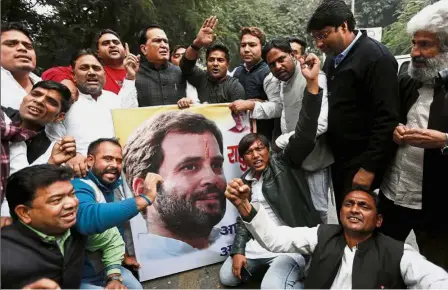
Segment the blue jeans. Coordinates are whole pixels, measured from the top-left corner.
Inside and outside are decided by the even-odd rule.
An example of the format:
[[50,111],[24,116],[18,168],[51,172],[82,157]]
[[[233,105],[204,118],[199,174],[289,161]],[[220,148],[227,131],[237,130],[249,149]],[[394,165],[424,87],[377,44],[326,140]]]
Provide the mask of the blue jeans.
[[[264,265],[269,265],[269,268],[263,278],[261,285],[261,289],[303,289],[303,284],[299,280],[302,276],[300,271],[304,271],[292,257],[285,255],[281,255],[273,258],[251,259],[247,259],[247,267],[250,272],[253,273]],[[223,285],[228,286],[238,286],[241,282],[241,280],[233,275],[232,270],[232,257],[228,257],[220,269],[220,280]]]
[[[83,278],[81,282],[80,289],[103,289],[106,285],[105,281],[106,277],[105,273],[101,272],[100,274],[94,277],[88,278]],[[127,269],[123,267],[121,267],[121,273],[123,280],[123,284],[129,289],[143,289],[142,285],[140,283],[135,277],[132,273],[132,272]]]

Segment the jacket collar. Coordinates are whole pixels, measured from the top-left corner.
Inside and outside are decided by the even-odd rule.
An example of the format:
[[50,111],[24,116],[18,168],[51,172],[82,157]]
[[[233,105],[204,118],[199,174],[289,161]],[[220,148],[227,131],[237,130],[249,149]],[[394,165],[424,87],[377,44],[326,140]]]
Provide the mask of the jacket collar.
[[142,55],[141,57],[142,61],[141,60],[141,65],[149,69],[159,71],[159,70],[163,70],[169,67],[170,64],[169,61],[168,61],[161,66],[160,68],[156,68],[155,65],[147,60],[146,56]]
[[99,187],[102,192],[111,192],[115,190],[117,188],[122,185],[122,179],[120,176],[113,184],[107,185],[102,184],[100,180],[89,170],[86,177],[83,178],[86,179],[87,179],[92,181]]

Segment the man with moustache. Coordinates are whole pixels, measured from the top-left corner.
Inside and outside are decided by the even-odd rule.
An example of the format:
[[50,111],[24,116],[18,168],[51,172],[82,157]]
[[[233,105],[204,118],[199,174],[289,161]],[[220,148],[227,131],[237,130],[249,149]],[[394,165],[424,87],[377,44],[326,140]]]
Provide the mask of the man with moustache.
[[[125,46],[122,43],[118,34],[114,31],[110,29],[104,29],[99,31],[95,38],[94,43],[99,57],[103,63],[105,74],[105,83],[103,89],[118,94],[122,87],[127,74],[124,61],[127,55]],[[78,92],[73,77],[73,71],[70,65],[66,67],[54,67],[47,70],[42,74],[42,79],[60,82],[69,87],[75,97],[74,100],[77,100],[78,96]],[[138,59],[141,56],[137,56]]]
[[[216,17],[212,16],[205,20],[192,45],[188,47],[180,63],[180,67],[184,76],[198,91],[198,97],[201,103],[224,103],[231,102],[238,99],[245,99],[245,92],[243,87],[237,79],[227,75],[230,61],[229,51],[227,47],[222,44],[214,43],[215,38],[214,31],[218,21]],[[207,72],[203,71],[196,66],[196,62],[200,54],[201,48],[206,48],[206,60]],[[187,97],[179,100],[178,104],[179,108],[188,108],[193,101]]]
[[380,188],[380,196],[384,213],[384,222],[381,229],[383,233],[404,242],[412,229],[415,233],[420,252],[430,261],[448,270],[448,224],[445,214],[445,206],[448,202],[448,196],[444,190],[448,173],[448,107],[447,94],[448,80],[440,84],[434,81],[440,71],[448,69],[448,1],[440,1],[423,9],[410,20],[407,25],[407,31],[412,37],[411,65],[408,70],[409,74],[404,75],[399,79],[400,107],[400,124],[395,128],[393,136],[398,148],[396,155],[387,172]]
[[268,211],[261,205],[250,201],[250,187],[239,180],[235,179],[227,186],[226,197],[237,207],[244,224],[258,243],[267,250],[279,253],[299,253],[303,255],[311,255],[311,260],[304,286],[308,289],[403,289],[407,288],[424,289],[443,289],[448,287],[448,273],[441,268],[428,261],[409,245],[391,238],[377,231],[383,220],[378,203],[378,196],[367,188],[360,186],[353,187],[344,195],[340,213],[340,225],[326,224],[315,227],[300,227],[278,226],[269,219]]
[[[77,143],[77,152],[81,155],[86,156],[88,146],[92,142],[100,137],[109,138],[114,136],[113,122],[111,112],[112,109],[129,108],[137,107],[137,100],[135,92],[135,76],[139,66],[139,62],[138,58],[127,51],[127,56],[124,62],[127,72],[123,86],[118,95],[112,92],[103,89],[105,82],[105,72],[101,60],[97,54],[88,49],[78,51],[72,58],[71,63],[74,75],[74,79],[79,92],[79,97],[68,112],[63,122],[47,126],[46,131],[51,140],[55,140],[60,138],[65,135],[69,135],[74,137]],[[79,173],[80,168],[73,168]]]
[[186,93],[186,82],[179,67],[169,61],[169,46],[168,39],[164,31],[157,24],[153,24],[146,27],[139,32],[139,39],[140,51],[142,55],[140,70],[137,71],[136,84],[139,108],[141,107],[176,104],[180,99],[185,97]]
[[24,287],[29,284],[43,278],[53,279],[53,283],[39,283],[33,287],[40,289],[53,286],[56,282],[62,289],[79,289],[81,281],[85,252],[98,251],[102,253],[102,260],[107,269],[105,273],[109,282],[104,284],[106,289],[123,289],[124,285],[117,279],[121,274],[120,266],[124,253],[124,244],[117,229],[112,227],[100,234],[86,236],[79,233],[74,227],[77,220],[77,211],[79,202],[75,195],[75,190],[69,181],[74,177],[71,169],[46,164],[27,167],[10,176],[6,193],[11,213],[14,220],[13,224],[1,230],[1,280],[2,288],[15,289]]
[[124,148],[124,170],[127,181],[135,194],[141,194],[143,189],[142,185],[146,174],[150,172],[159,174],[164,181],[153,207],[148,208],[144,216],[147,222],[148,232],[139,234],[139,243],[145,259],[152,260],[179,256],[205,249],[221,253],[220,249],[214,249],[214,244],[220,236],[219,229],[214,227],[223,218],[226,208],[224,193],[226,182],[223,170],[223,140],[222,135],[215,123],[198,114],[182,111],[169,111],[154,116],[142,123],[130,136]]
[[[146,174],[141,181],[142,193],[134,198],[125,199],[122,190],[122,181],[120,177],[122,168],[122,149],[117,140],[112,138],[101,138],[91,143],[88,148],[87,163],[89,170],[86,177],[74,179],[72,183],[79,201],[78,217],[76,228],[82,234],[88,235],[102,232],[116,226],[125,241],[127,254],[132,243],[132,239],[127,222],[141,211],[152,204],[154,196],[150,194],[162,180],[157,174]],[[104,266],[99,262],[97,254],[89,255],[84,267],[82,287],[88,289],[102,286],[104,282]],[[141,289],[142,287],[129,270],[122,267],[122,282],[130,289]],[[138,268],[139,264],[135,263],[133,268]]]
[[29,32],[25,26],[21,23],[15,22],[8,23],[2,21],[1,30],[1,56],[0,60],[1,66],[1,106],[8,107],[18,110],[22,101],[23,97],[27,95],[32,89],[33,85],[42,80],[32,72],[36,66],[36,55],[33,45],[33,41]]

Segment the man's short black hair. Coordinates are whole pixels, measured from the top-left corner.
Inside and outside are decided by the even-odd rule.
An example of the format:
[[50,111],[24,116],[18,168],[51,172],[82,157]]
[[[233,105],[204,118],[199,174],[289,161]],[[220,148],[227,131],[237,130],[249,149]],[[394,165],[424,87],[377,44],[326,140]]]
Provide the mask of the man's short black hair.
[[177,50],[181,48],[186,49],[188,48],[188,46],[182,45],[178,45],[174,46],[172,50],[170,52],[170,59],[172,55],[176,53]]
[[229,61],[230,63],[230,57],[229,50],[224,44],[220,43],[214,43],[206,49],[206,59],[208,59],[210,53],[217,50],[221,51],[225,53],[225,57],[228,63]]
[[300,45],[301,47],[301,54],[303,55],[305,54],[306,46],[307,48],[307,43],[303,40],[295,36],[291,36],[290,38],[289,36],[289,42],[292,43],[294,42]]
[[64,85],[60,83],[49,80],[45,80],[47,81],[40,81],[33,85],[32,90],[36,89],[37,88],[43,88],[49,90],[54,90],[58,92],[61,96],[61,108],[60,113],[66,113],[70,108],[72,103],[70,90]]
[[14,30],[19,31],[26,35],[30,40],[32,43],[33,41],[30,31],[29,30],[23,23],[17,22],[8,22],[2,21],[1,26],[1,33]]
[[356,25],[356,21],[351,10],[345,3],[343,0],[326,0],[317,8],[311,17],[308,23],[307,28],[307,32],[316,31],[323,29],[327,26],[331,26],[336,28],[340,26],[345,22],[347,22],[347,28],[349,31],[353,31]]
[[117,37],[120,41],[121,43],[121,39],[117,32],[114,31],[110,29],[101,29],[96,35],[94,39],[94,41],[96,49],[100,48],[99,47],[99,39],[105,34],[112,34]]
[[71,168],[62,166],[63,167],[47,164],[30,166],[16,172],[8,178],[6,192],[6,198],[9,205],[11,217],[14,219],[18,218],[14,210],[19,205],[25,205],[30,207],[35,197],[36,191],[41,188],[47,187],[58,181],[68,181],[72,179],[74,175]]
[[269,150],[270,146],[269,141],[264,135],[256,133],[250,133],[246,135],[240,140],[240,141],[238,145],[238,150],[239,156],[243,157],[249,148],[254,142],[258,140],[262,142],[265,147]]
[[354,185],[348,189],[345,193],[343,197],[343,201],[344,200],[346,196],[350,193],[354,191],[360,191],[364,192],[368,194],[373,198],[377,211],[378,214],[381,213],[380,206],[380,200],[378,194],[377,194],[370,189],[369,187],[361,185]]
[[72,69],[76,68],[75,67],[76,61],[81,57],[87,55],[91,55],[95,57],[100,63],[103,67],[103,63],[97,53],[90,49],[82,49],[77,51],[72,55],[71,62]]
[[147,41],[147,32],[149,29],[153,29],[156,28],[161,29],[161,27],[159,25],[155,24],[151,24],[147,26],[139,32],[138,37],[139,41],[139,45],[145,45]]
[[262,50],[262,57],[265,62],[267,62],[266,60],[267,54],[268,54],[270,50],[275,48],[280,50],[286,53],[292,53],[292,49],[288,38],[281,37],[279,38],[275,38],[266,43]]
[[116,138],[100,138],[90,143],[88,147],[87,154],[90,155],[95,155],[97,152],[98,147],[103,143],[105,143],[105,142],[114,144],[121,148],[121,144],[120,144],[118,139]]

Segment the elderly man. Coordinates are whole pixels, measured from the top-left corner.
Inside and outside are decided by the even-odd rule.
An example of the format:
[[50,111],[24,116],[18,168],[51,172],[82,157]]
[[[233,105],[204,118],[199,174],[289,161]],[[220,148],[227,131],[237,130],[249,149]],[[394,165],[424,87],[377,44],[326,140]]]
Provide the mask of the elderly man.
[[41,80],[39,77],[32,73],[36,66],[36,56],[31,35],[24,25],[16,22],[10,23],[2,23],[1,28],[1,56],[0,60],[1,64],[1,105],[5,107],[10,107],[14,109],[19,109],[22,99],[31,91],[34,84]]
[[382,182],[380,194],[383,204],[385,221],[382,227],[383,233],[403,242],[413,229],[421,252],[431,261],[443,267],[448,270],[448,224],[445,214],[445,207],[448,202],[448,196],[445,190],[448,173],[448,144],[447,97],[446,92],[447,80],[441,85],[434,81],[440,71],[448,69],[448,1],[441,1],[423,9],[410,20],[407,27],[408,32],[412,37],[411,65],[409,67],[409,75],[402,76],[399,82],[401,106],[400,123],[394,130],[394,141],[399,145],[397,153]]

